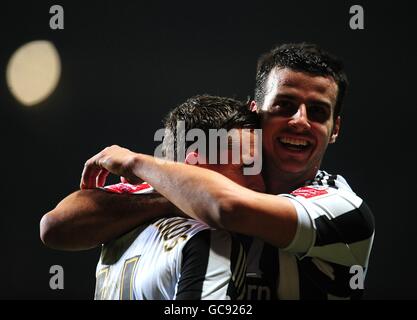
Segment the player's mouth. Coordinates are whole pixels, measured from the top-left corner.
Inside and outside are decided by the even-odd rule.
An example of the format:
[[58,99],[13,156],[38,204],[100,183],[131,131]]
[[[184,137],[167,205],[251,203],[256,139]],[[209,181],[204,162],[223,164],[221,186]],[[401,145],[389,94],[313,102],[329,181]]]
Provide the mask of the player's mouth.
[[308,150],[309,150],[312,145],[313,144],[309,141],[305,139],[301,138],[297,138],[284,136],[285,137],[282,137],[278,138],[278,143],[287,150],[291,151],[296,152],[302,153]]

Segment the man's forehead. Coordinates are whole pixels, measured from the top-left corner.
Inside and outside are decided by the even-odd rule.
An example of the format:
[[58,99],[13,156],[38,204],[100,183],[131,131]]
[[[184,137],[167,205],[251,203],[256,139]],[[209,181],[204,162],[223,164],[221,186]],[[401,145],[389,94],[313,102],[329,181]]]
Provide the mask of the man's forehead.
[[282,92],[295,90],[298,89],[303,89],[321,94],[329,95],[336,98],[337,92],[337,85],[332,76],[321,76],[299,71],[295,71],[288,68],[283,68],[275,67],[269,74],[266,86],[267,88],[267,93],[273,93],[278,94]]

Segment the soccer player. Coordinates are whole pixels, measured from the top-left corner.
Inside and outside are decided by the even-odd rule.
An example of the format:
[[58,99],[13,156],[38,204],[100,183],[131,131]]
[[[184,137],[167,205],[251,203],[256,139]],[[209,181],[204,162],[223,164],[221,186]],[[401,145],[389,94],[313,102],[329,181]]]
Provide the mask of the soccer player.
[[[153,185],[156,190],[189,216],[213,226],[255,237],[246,244],[248,252],[248,298],[283,299],[345,299],[361,297],[363,290],[363,283],[356,285],[352,282],[352,267],[364,273],[358,279],[362,282],[366,272],[374,234],[373,216],[363,199],[354,193],[341,175],[330,174],[319,168],[328,145],[336,141],[341,125],[341,107],[347,85],[347,79],[340,60],[327,53],[316,45],[298,44],[287,44],[276,48],[261,57],[258,64],[255,98],[250,107],[261,117],[263,133],[264,164],[263,173],[268,194],[256,192],[243,187],[216,173],[202,168],[192,167],[186,170],[185,165],[173,162],[162,166],[152,157],[115,146],[106,149],[87,161],[80,186],[85,189],[97,187],[96,178],[99,171],[109,172],[127,177],[132,182],[143,179]],[[158,216],[157,212],[144,209],[147,205],[141,206],[143,219]]]
[[[246,264],[245,253],[239,241],[228,232],[211,228],[207,225],[196,220],[179,217],[163,218],[147,223],[104,245],[96,273],[96,286],[95,299],[115,299],[130,300],[213,299],[217,300],[245,298],[245,282]],[[165,122],[166,132],[171,132],[172,136],[166,135],[162,147],[163,152],[167,154],[177,154],[178,145],[184,142],[184,151],[195,141],[179,141],[171,138],[179,136],[176,126],[181,120],[184,126],[184,132],[179,133],[184,137],[193,129],[200,129],[202,133],[208,134],[209,130],[229,130],[230,142],[225,149],[215,146],[210,146],[206,149],[188,153],[186,162],[217,171],[239,184],[260,191],[264,190],[262,175],[243,175],[244,164],[241,159],[251,157],[251,153],[257,152],[252,148],[242,148],[241,158],[233,164],[231,157],[227,164],[208,164],[204,156],[210,148],[216,148],[220,158],[228,159],[232,154],[232,147],[236,147],[240,154],[240,141],[250,141],[255,129],[259,127],[259,119],[245,104],[233,99],[204,95],[191,98],[170,112]],[[145,183],[137,186],[125,183],[105,187],[107,192],[143,194],[153,192],[153,188]]]

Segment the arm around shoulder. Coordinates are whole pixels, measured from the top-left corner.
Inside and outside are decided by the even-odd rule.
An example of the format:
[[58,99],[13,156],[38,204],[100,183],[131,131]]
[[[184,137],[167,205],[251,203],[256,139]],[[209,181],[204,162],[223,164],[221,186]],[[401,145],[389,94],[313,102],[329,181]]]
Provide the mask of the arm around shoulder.
[[293,204],[287,198],[279,196],[256,192],[242,187],[232,190],[224,189],[219,197],[219,219],[220,223],[224,229],[260,238],[269,243],[280,248],[284,248],[288,246],[294,238],[297,231],[298,223],[297,211]]
[[52,210],[44,215],[40,222],[40,237],[44,244],[55,249],[73,251],[90,249],[117,237],[138,225],[157,217],[167,215],[173,212],[178,212],[175,207],[160,195],[156,193],[136,195],[132,194],[114,194],[98,189],[88,189],[74,192],[65,198]]

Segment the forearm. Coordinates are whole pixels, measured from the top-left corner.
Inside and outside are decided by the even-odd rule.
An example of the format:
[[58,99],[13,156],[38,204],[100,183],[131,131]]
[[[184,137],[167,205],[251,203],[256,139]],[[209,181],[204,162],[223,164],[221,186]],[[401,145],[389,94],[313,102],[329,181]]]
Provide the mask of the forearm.
[[121,194],[113,194],[97,189],[75,191],[59,203],[56,208],[44,215],[40,223],[40,235],[43,242],[49,247],[62,250],[83,250],[90,249],[117,237],[138,225],[157,217],[166,215],[173,212],[176,208],[167,200],[158,194],[145,194],[141,195]]
[[240,186],[217,172],[179,163],[161,161],[147,155],[137,154],[133,172],[137,176],[148,182],[160,193],[181,210],[191,217],[204,222],[213,227],[259,237],[279,247],[286,247],[294,237],[297,227],[297,217],[295,209],[288,199],[281,197],[259,193]]
[[[286,247],[294,238],[298,224],[297,211],[290,201],[282,197],[259,193],[243,187],[216,172],[194,166],[155,158],[147,155],[135,153],[127,149],[116,145],[106,148],[88,160],[85,165],[81,181],[81,189],[96,188],[100,172],[104,170],[126,178],[132,183],[136,183],[142,179],[147,182],[188,216],[206,223],[211,226],[245,234],[259,237],[279,247]],[[99,187],[105,182],[101,181]]]
[[238,185],[216,172],[207,169],[197,168],[193,166],[170,161],[165,161],[143,154],[136,154],[136,160],[132,168],[135,175],[146,181],[171,202],[182,211],[192,218],[197,219],[215,227],[223,227],[219,213],[221,206],[222,197],[225,193],[224,190],[219,190],[218,184],[219,180],[226,180],[232,185]]

